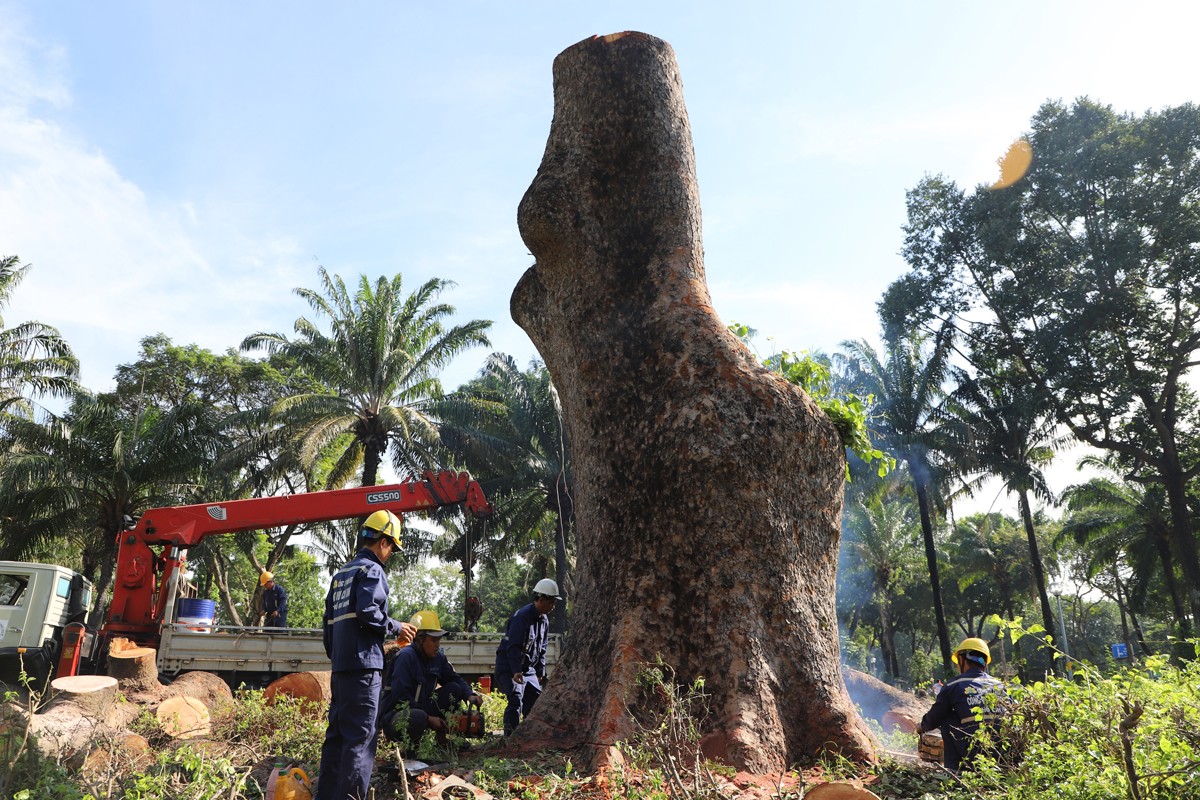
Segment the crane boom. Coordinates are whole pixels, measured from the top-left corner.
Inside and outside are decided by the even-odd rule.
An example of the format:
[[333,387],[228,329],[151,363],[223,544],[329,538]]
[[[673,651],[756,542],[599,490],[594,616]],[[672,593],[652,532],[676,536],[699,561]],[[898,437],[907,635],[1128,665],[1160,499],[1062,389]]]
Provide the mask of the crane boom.
[[[180,551],[198,544],[208,536],[244,531],[365,516],[382,508],[400,514],[461,504],[476,517],[488,517],[494,512],[479,485],[466,474],[447,470],[438,472],[427,471],[419,478],[411,478],[396,484],[150,509],[141,517],[133,528],[119,535],[113,599],[104,628],[104,639],[116,633],[146,644],[156,642],[167,597],[163,589],[173,572],[181,568],[184,557]],[[161,545],[161,554],[151,547]]]

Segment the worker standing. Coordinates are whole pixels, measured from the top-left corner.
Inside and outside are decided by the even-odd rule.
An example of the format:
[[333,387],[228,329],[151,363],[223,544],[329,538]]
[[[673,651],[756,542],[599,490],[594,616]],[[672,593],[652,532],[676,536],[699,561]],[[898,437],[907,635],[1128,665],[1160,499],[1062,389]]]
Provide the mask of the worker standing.
[[545,675],[545,665],[549,628],[548,615],[561,599],[556,582],[548,578],[537,581],[533,593],[533,602],[517,610],[508,620],[505,634],[497,650],[494,684],[498,690],[504,693],[508,701],[503,719],[504,735],[511,735],[523,717],[527,716],[540,696]]
[[324,648],[332,663],[330,710],[318,777],[317,800],[366,800],[376,749],[378,712],[384,662],[383,639],[402,633],[408,625],[391,618],[388,613],[389,588],[384,566],[391,555],[401,549],[401,522],[392,512],[380,510],[370,515],[361,527],[358,553],[333,576],[326,600],[323,622]]
[[262,609],[265,616],[265,626],[282,628],[287,627],[288,600],[286,590],[274,578],[273,573],[264,570],[260,576],[260,585],[262,589]]
[[931,709],[925,714],[917,728],[918,735],[940,727],[943,740],[945,766],[956,773],[968,768],[974,754],[973,737],[982,724],[993,722],[1003,716],[1004,691],[1002,682],[987,673],[986,668],[990,663],[990,650],[986,642],[978,638],[966,638],[955,651],[954,659],[959,669],[959,676],[947,682],[939,692]]
[[448,733],[447,714],[458,709],[463,701],[482,706],[482,699],[455,670],[440,647],[440,640],[447,632],[441,628],[438,614],[432,610],[423,610],[416,613],[410,621],[417,628],[414,641],[398,653],[392,664],[382,703],[380,728],[391,741],[407,741],[409,746],[415,748],[426,730],[435,730],[439,741],[444,741]]

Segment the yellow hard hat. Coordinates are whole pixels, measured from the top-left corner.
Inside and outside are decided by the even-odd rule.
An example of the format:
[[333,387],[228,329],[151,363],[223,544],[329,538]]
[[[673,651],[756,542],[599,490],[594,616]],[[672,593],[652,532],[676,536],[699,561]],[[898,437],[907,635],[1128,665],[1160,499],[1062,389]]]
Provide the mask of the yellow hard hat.
[[440,628],[440,621],[437,612],[433,610],[422,610],[415,613],[410,620],[410,624],[417,628],[417,633],[439,637],[444,635],[448,632]]
[[397,548],[403,547],[400,540],[401,530],[401,521],[393,512],[386,510],[380,510],[371,514],[366,520],[363,525],[361,534],[364,539],[375,539],[381,536],[385,536],[391,540]]
[[985,660],[985,666],[991,663],[990,650],[986,642],[979,638],[972,637],[963,640],[962,642],[954,652],[956,656],[961,653],[970,653],[972,652],[981,654]]
[[266,586],[267,583],[273,580],[273,573],[268,571],[264,571],[260,574],[260,578],[259,580],[260,586]]

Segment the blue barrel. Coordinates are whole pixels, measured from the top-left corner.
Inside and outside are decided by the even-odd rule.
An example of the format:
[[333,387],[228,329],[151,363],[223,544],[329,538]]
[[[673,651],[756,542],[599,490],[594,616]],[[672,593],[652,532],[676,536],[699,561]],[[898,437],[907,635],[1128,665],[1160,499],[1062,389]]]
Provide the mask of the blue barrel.
[[196,625],[211,625],[215,616],[215,601],[206,599],[181,598],[178,602],[178,622]]

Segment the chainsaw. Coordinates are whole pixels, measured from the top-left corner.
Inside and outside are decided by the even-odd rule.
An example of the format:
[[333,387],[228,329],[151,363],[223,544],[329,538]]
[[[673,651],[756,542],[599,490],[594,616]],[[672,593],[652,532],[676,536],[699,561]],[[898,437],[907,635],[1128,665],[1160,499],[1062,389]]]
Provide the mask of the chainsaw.
[[454,723],[453,732],[469,738],[479,738],[484,736],[486,730],[484,716],[480,710],[469,706],[466,711],[459,714]]

